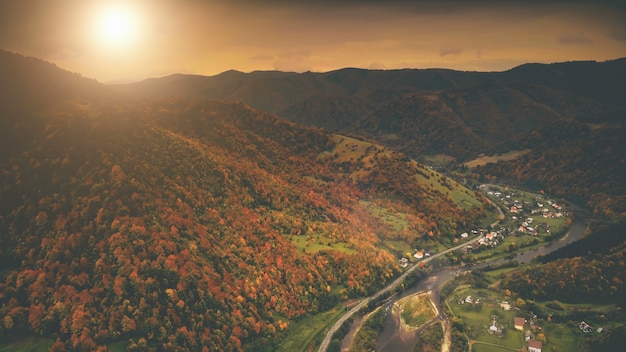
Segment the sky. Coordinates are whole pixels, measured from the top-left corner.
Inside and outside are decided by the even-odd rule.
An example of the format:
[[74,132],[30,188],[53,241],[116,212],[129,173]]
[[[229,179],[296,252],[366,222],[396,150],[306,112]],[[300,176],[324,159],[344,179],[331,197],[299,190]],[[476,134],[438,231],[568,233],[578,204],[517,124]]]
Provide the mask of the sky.
[[475,1],[425,0],[262,0],[1,0],[0,5],[0,49],[45,59],[62,68],[102,82],[128,82],[177,73],[213,75],[232,69],[247,72],[257,70],[306,71],[323,72],[349,67],[376,69],[418,68],[447,68],[466,71],[503,71],[528,62],[550,63],[577,60],[602,61],[626,57],[626,6],[619,1],[493,0]]

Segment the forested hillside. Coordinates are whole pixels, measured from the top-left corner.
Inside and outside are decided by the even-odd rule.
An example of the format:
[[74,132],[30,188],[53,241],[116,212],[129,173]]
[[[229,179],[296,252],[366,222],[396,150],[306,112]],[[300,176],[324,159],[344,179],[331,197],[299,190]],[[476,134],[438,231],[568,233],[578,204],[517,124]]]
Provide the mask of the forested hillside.
[[[29,109],[12,110],[10,102],[3,102],[4,113],[0,131],[12,130],[23,142],[18,150],[4,150],[0,166],[0,286],[0,339],[6,341],[33,335],[56,339],[53,349],[96,350],[116,341],[129,342],[127,347],[160,350],[237,350],[270,344],[298,317],[334,306],[337,300],[371,293],[400,273],[395,250],[382,242],[391,239],[409,248],[449,242],[457,228],[475,225],[487,215],[482,200],[453,181],[383,147],[364,144],[360,155],[345,152],[354,145],[315,128],[304,128],[241,104],[203,100],[169,99],[142,102],[122,99],[100,100],[110,92],[106,87],[94,85],[95,98],[74,94],[87,80],[74,74],[74,78],[57,84],[73,86]],[[58,68],[44,64],[44,71],[54,75]],[[389,222],[389,213],[401,220]]]
[[626,146],[626,140],[623,122],[591,124],[568,119],[558,119],[517,138],[512,142],[520,149],[528,149],[532,151],[513,160],[487,164],[472,170],[475,174],[487,179],[494,175],[501,178],[515,182],[524,183],[556,195],[576,200],[587,205],[594,210],[594,218],[602,221],[620,219],[626,217]]
[[437,69],[415,70],[378,70],[344,69],[325,73],[229,72],[211,77],[177,75],[114,87],[121,92],[143,97],[162,97],[199,96],[242,101],[254,107],[272,112],[300,124],[321,127],[344,134],[364,137],[422,161],[431,160],[430,156],[443,156],[452,168],[483,155],[529,150],[523,157],[474,170],[473,175],[488,176],[489,181],[500,179],[543,188],[557,195],[588,203],[601,218],[622,218],[625,214],[626,204],[624,186],[624,136],[622,132],[626,114],[626,58],[603,62],[567,62],[551,64],[527,64],[502,72],[464,72]]

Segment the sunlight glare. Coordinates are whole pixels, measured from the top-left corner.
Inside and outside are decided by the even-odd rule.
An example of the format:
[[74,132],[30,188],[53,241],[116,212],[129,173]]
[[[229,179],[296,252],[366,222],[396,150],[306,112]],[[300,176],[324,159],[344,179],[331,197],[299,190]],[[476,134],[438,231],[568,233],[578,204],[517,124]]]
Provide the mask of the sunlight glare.
[[140,26],[140,18],[136,10],[127,4],[121,3],[110,3],[98,11],[96,23],[96,33],[100,44],[105,45],[108,49],[119,48],[127,48],[137,40],[139,36]]

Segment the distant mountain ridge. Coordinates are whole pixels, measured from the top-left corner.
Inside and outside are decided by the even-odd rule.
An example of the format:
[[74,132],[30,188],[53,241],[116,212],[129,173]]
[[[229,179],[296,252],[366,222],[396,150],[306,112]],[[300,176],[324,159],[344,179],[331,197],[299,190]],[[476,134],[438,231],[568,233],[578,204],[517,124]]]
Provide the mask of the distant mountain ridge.
[[[432,92],[470,87],[480,83],[491,82],[505,84],[514,82],[540,85],[592,97],[607,105],[625,108],[626,94],[621,88],[626,77],[626,58],[602,62],[587,61],[546,64],[525,64],[506,71],[498,72],[483,72],[457,71],[446,69],[418,69],[372,70],[348,68],[322,73],[298,73],[274,71],[256,71],[249,73],[229,71],[213,76],[187,75],[177,74],[159,78],[152,78],[139,82],[113,86],[117,90],[143,97],[186,97],[190,95],[198,97],[239,100],[256,108],[275,113],[279,113],[287,107],[300,101],[319,95],[359,96],[370,99],[378,97],[382,103],[409,93]],[[257,98],[253,95],[261,93],[261,89],[282,96],[284,100],[273,103],[267,101],[263,107],[254,105]],[[181,87],[186,87],[182,92],[177,90]]]
[[123,98],[120,94],[92,79],[85,78],[76,73],[60,69],[55,65],[37,58],[29,57],[5,51],[0,49],[0,92],[0,109],[16,109],[32,111],[48,104],[53,104],[62,100],[71,98],[76,99],[82,99],[97,102],[107,103]]
[[[274,113],[300,124],[320,127],[355,135],[365,135],[380,142],[390,142],[398,150],[415,157],[425,154],[445,153],[461,160],[499,148],[510,148],[506,142],[555,118],[573,118],[584,122],[599,123],[622,119],[626,106],[626,58],[604,62],[569,62],[550,64],[527,64],[502,72],[467,72],[439,69],[370,70],[349,68],[323,73],[289,73],[274,71],[257,71],[249,73],[230,71],[214,76],[174,75],[131,84],[113,86],[117,91],[148,98],[178,97],[219,99],[239,101],[258,109]],[[430,147],[421,140],[438,140],[438,128],[447,129],[449,123],[451,127],[463,129],[460,134],[453,129],[454,144]],[[456,122],[436,117],[453,115]],[[424,125],[430,119],[435,116],[434,124]],[[418,101],[431,103],[424,105]]]
[[[596,199],[591,205],[596,207],[609,192],[617,191],[610,202],[617,213],[626,215],[626,193],[621,172],[626,153],[622,147],[601,151],[595,148],[606,139],[622,145],[620,134],[626,121],[626,57],[603,62],[577,61],[548,64],[525,64],[503,72],[466,72],[442,69],[372,70],[349,68],[323,73],[288,73],[272,71],[244,73],[233,71],[210,77],[177,75],[130,84],[112,86],[118,91],[140,97],[202,97],[241,101],[253,107],[276,114],[299,124],[319,127],[349,135],[360,136],[388,146],[419,160],[426,155],[445,155],[459,164],[485,154],[501,153],[528,147],[542,146],[532,154],[536,159],[530,160],[518,159],[506,162],[507,167],[493,167],[477,169],[491,176],[499,176],[509,180],[532,182],[541,179],[535,186],[556,191],[557,195]],[[581,178],[567,191],[558,178],[544,175],[571,175],[571,170],[584,170],[593,172],[580,172]],[[537,135],[558,135],[558,139],[539,141],[529,146],[524,140],[535,140]],[[581,131],[571,136],[552,133],[547,130],[559,128]],[[577,160],[595,161],[593,165],[575,164]],[[602,184],[620,184],[609,191]],[[551,145],[559,147],[560,153],[552,153]],[[524,175],[514,170],[529,170]],[[574,149],[580,156],[569,155]],[[569,156],[565,161],[560,159],[564,154]],[[604,173],[592,170],[611,170]]]
[[35,58],[0,50],[0,126],[0,161],[18,153],[25,148],[29,137],[33,135],[33,131],[41,129],[45,123],[40,117],[40,112],[58,104],[62,104],[70,100],[87,102],[104,105],[128,100],[125,96],[98,82],[61,69],[51,63]]

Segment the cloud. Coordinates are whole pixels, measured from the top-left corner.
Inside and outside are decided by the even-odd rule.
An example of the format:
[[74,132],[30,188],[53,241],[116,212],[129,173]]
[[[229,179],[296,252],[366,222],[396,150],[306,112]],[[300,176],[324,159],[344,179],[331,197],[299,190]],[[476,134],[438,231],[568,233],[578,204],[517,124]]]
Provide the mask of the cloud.
[[591,38],[587,37],[584,33],[580,32],[578,33],[570,33],[561,35],[557,37],[557,39],[560,43],[565,44],[593,44],[594,42]]
[[441,48],[440,51],[439,55],[442,57],[450,55],[458,55],[462,53],[463,51],[463,49],[458,47],[450,46],[445,46]]

